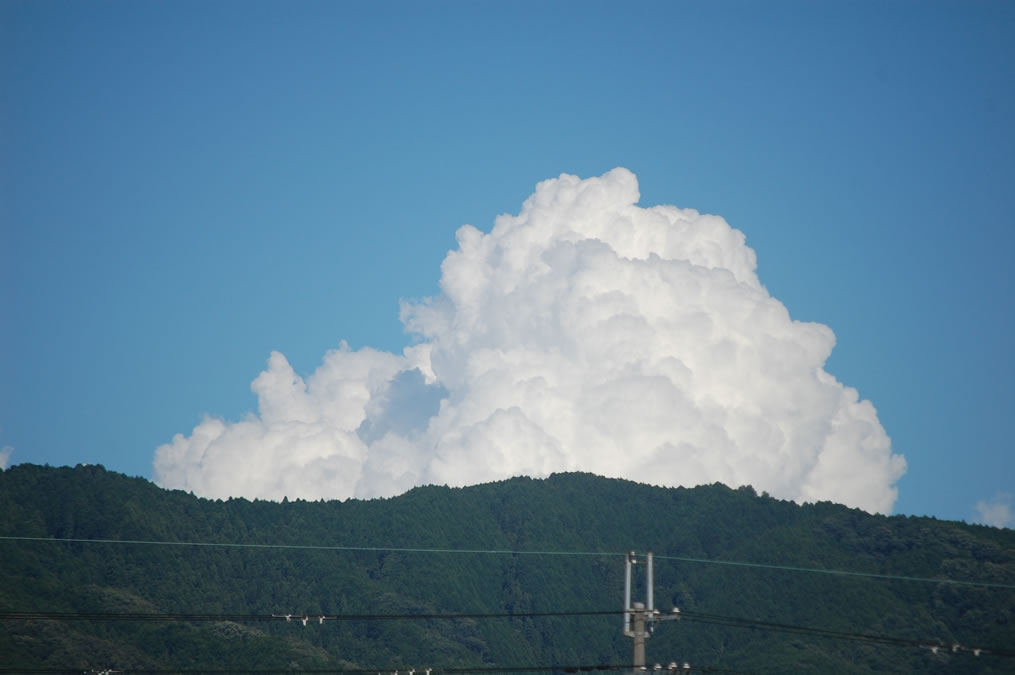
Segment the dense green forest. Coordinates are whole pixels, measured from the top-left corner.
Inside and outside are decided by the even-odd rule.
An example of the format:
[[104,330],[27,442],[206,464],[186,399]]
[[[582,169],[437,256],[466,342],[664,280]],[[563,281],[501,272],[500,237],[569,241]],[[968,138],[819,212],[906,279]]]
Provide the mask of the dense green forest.
[[[0,474],[0,672],[232,670],[407,670],[502,667],[631,664],[631,640],[621,635],[625,551],[655,552],[654,602],[664,612],[679,606],[684,619],[659,623],[647,646],[648,663],[688,662],[697,670],[764,673],[1015,672],[1015,531],[924,518],[876,516],[830,503],[800,505],[718,485],[669,489],[583,474],[558,474],[544,480],[520,478],[468,488],[420,487],[394,499],[305,502],[206,500],[93,466],[62,468],[17,465]],[[351,616],[465,614],[513,613],[514,617],[345,619]],[[644,598],[643,570],[636,566],[634,600]],[[611,615],[535,616],[531,614],[612,611]],[[901,642],[882,644],[858,636],[888,636]],[[830,574],[789,568],[851,571],[858,575]],[[22,613],[66,615],[27,618]]]

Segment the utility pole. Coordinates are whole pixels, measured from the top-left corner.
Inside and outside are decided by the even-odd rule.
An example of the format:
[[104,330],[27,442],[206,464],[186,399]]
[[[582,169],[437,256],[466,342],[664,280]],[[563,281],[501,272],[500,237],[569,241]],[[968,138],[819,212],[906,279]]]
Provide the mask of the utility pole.
[[626,553],[625,562],[624,610],[623,635],[633,638],[632,662],[636,673],[645,669],[645,640],[651,636],[658,621],[679,619],[679,609],[674,608],[673,614],[661,617],[654,604],[653,553],[646,553],[644,563],[646,570],[645,602],[632,602],[632,567],[639,563],[634,551]]
[[644,603],[636,602],[632,606],[634,610],[632,638],[633,636],[633,655],[632,664],[637,668],[645,666],[645,640],[648,636],[645,630],[645,616],[643,611],[636,611],[645,609]]

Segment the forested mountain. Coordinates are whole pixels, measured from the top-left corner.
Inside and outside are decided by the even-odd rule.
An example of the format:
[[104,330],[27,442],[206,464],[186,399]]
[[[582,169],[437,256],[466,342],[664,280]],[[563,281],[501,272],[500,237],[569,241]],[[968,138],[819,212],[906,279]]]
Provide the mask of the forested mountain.
[[[582,474],[558,474],[544,480],[521,478],[467,488],[421,487],[394,499],[335,502],[211,501],[92,466],[62,468],[16,465],[0,475],[0,672],[62,671],[339,670],[379,671],[530,666],[631,664],[631,640],[621,634],[625,551],[655,552],[655,601],[662,611],[678,606],[685,618],[662,623],[647,644],[648,663],[689,662],[695,669],[766,673],[958,672],[1015,673],[1015,532],[929,518],[876,516],[830,503],[800,505],[718,485],[669,489]],[[508,618],[341,619],[350,615],[491,614],[519,614]],[[612,610],[609,616],[535,616],[531,615]],[[635,600],[645,597],[641,569],[636,565]],[[61,618],[10,618],[26,613],[67,614]],[[846,570],[861,574],[841,575],[787,568]],[[896,643],[879,643],[857,635],[894,637]]]

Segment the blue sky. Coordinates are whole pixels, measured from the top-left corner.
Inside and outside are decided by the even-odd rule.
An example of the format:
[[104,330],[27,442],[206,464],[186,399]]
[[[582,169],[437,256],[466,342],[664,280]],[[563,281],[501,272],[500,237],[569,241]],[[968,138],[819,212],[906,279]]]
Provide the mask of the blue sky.
[[973,521],[978,500],[1010,499],[1015,468],[1011,439],[1015,278],[1008,261],[1015,241],[1015,4],[999,2],[667,2],[663,3],[533,2],[2,2],[0,6],[0,317],[0,446],[13,447],[10,463],[97,463],[133,475],[151,476],[154,448],[193,428],[205,413],[234,420],[257,408],[249,387],[273,349],[284,353],[297,373],[308,375],[339,342],[397,352],[409,342],[399,318],[399,300],[437,294],[441,263],[465,222],[487,231],[500,213],[516,213],[539,181],[567,173],[590,178],[622,165],[638,175],[642,205],[673,204],[723,216],[757,253],[759,279],[796,319],[826,323],[838,338],[825,370],[869,399],[909,469],[900,482],[896,512]]

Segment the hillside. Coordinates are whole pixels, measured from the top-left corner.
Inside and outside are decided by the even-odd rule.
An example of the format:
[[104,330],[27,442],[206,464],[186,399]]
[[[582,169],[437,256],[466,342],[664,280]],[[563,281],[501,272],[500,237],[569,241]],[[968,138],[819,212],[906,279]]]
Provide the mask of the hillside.
[[[422,487],[394,499],[336,502],[210,501],[92,466],[61,468],[18,465],[0,473],[0,536],[100,540],[108,543],[0,539],[0,608],[5,617],[0,635],[0,673],[45,669],[73,672],[109,668],[133,671],[280,669],[347,669],[468,668],[631,663],[631,640],[620,635],[625,551],[655,552],[655,604],[664,611],[678,605],[687,619],[661,625],[647,644],[648,663],[686,661],[696,666],[755,672],[1015,672],[1015,657],[958,652],[776,630],[757,622],[826,629],[841,634],[880,635],[930,644],[1015,650],[1015,532],[928,518],[874,516],[828,502],[802,506],[719,485],[665,489],[584,474],[558,474],[544,480],[521,478],[468,488]],[[324,624],[263,620],[273,614],[320,616],[583,612],[616,609],[616,615],[395,620],[328,620]],[[977,585],[798,571],[779,567],[847,570],[864,574],[976,581]],[[84,614],[169,614],[172,620],[88,618]],[[19,612],[68,613],[64,620],[8,618]],[[707,619],[706,615],[749,620],[747,626]],[[704,561],[739,561],[772,567],[719,564]],[[635,599],[642,598],[640,569]]]

